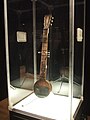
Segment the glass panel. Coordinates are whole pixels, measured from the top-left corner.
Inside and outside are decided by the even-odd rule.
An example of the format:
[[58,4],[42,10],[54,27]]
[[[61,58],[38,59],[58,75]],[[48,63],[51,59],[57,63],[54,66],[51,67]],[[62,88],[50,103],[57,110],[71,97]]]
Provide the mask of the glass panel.
[[84,51],[85,47],[84,49],[85,43],[84,44],[85,40],[85,30],[84,32],[85,28],[85,20],[84,22],[85,18],[85,10],[84,12],[85,8],[85,1],[83,0],[76,0],[75,3],[75,27],[74,32],[75,30],[75,35],[74,40],[75,38],[74,50],[75,48],[74,53],[74,82],[73,86],[74,90],[73,93],[74,97],[76,97],[80,98],[82,95],[83,97],[82,88],[84,78],[82,77],[84,77],[83,74],[84,74],[83,71],[84,67],[83,69],[84,65]]
[[[47,2],[37,1],[36,26],[36,32],[37,54],[37,77],[38,75],[41,80],[41,76],[44,81],[44,79],[49,81],[51,83],[52,87],[52,92],[55,94],[68,96],[69,80],[69,6],[69,2],[68,0],[64,1],[56,0],[58,1],[49,1]],[[52,15],[52,17],[54,17],[53,21],[52,26],[50,26],[48,21],[46,20],[49,18],[44,19],[47,14],[47,16]],[[48,25],[48,29],[45,28],[44,22]],[[48,30],[49,28],[49,32],[47,33]],[[46,41],[44,40],[42,39],[46,39]],[[46,32],[44,35],[45,30]]]
[[[8,37],[9,50],[9,54],[10,72],[10,85],[12,93],[11,94],[14,103],[20,100],[24,97],[31,93],[31,91],[33,88],[34,81],[34,77],[33,56],[33,30],[32,7],[32,2],[30,0],[24,1],[26,0],[18,1],[8,0],[8,31],[9,39]],[[16,96],[17,94],[18,96],[18,97]],[[14,93],[15,91],[15,95]]]

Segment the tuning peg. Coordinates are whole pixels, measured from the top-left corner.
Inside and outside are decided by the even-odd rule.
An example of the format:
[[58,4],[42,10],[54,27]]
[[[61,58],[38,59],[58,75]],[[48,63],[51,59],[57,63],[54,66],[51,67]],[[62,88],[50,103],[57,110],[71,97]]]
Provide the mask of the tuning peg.
[[53,23],[54,17],[51,18],[51,23]]
[[54,18],[55,17],[52,17],[52,21]]
[[40,50],[39,52],[38,50],[38,54],[41,54]]
[[52,23],[49,25],[52,26]]
[[51,27],[52,26],[53,20],[53,18],[50,22]]
[[53,20],[51,20],[51,23],[53,23]]

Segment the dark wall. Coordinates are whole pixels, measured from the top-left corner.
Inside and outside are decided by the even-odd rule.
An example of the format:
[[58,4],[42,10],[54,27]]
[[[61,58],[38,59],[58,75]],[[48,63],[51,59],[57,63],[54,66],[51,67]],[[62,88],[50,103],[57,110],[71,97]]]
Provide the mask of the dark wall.
[[5,45],[4,38],[5,40],[4,35],[4,16],[3,11],[4,13],[3,8],[3,0],[0,0],[0,17],[1,15],[0,20],[0,100],[1,100],[7,97],[7,85],[6,74],[6,70],[5,57]]
[[89,10],[90,12],[90,7],[89,0],[86,0],[86,7],[87,5],[86,10],[86,49],[85,64],[85,76],[84,91],[84,101],[83,114],[87,114],[85,115],[90,116],[90,16],[89,18],[90,15]]

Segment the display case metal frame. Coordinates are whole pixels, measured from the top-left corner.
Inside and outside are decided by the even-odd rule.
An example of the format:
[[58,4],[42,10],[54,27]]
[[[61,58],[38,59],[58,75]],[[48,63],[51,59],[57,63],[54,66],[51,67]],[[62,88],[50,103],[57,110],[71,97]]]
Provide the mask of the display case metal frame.
[[[77,108],[75,108],[75,110],[74,114],[72,113],[73,109],[73,78],[74,70],[73,72],[74,68],[73,69],[74,65],[74,19],[75,1],[73,0],[69,0],[69,112],[68,110],[69,114],[69,115],[67,120],[71,120],[75,119],[76,116],[78,111],[80,108],[83,101],[83,93],[84,77],[84,71],[85,55],[85,6],[84,9],[84,26],[83,43],[83,54],[82,71],[82,85],[81,98],[79,102],[78,103]],[[7,7],[7,0],[4,0],[4,14],[5,30],[5,39],[6,55],[7,76],[8,90],[9,109],[11,111],[16,112],[14,113],[24,114],[26,116],[30,117],[30,116],[34,118],[46,119],[50,119],[44,116],[43,117],[39,115],[34,114],[31,112],[32,113],[28,113],[28,111],[25,111],[21,110],[21,107],[19,110],[17,106],[20,104],[22,104],[18,101],[20,103],[12,103],[11,89],[12,85],[11,87],[10,81],[10,69],[9,58],[9,54],[8,37],[8,24]],[[36,6],[35,5],[37,1],[36,0],[32,0],[33,8],[33,41],[34,45],[33,43],[34,59],[34,81],[35,79],[34,83],[36,80],[36,73],[37,69],[36,58],[36,8],[35,10]],[[30,91],[25,97],[25,98],[22,97],[20,100],[22,102],[22,99],[26,99],[28,98],[28,95],[33,96],[33,91]],[[84,0],[84,4],[85,4],[85,0]]]

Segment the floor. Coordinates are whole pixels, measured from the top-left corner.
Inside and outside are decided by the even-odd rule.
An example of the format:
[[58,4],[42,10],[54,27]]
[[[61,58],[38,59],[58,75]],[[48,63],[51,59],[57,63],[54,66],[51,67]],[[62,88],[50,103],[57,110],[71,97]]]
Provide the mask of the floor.
[[0,120],[9,120],[9,116],[8,107],[8,102],[7,98],[1,101],[0,102]]
[[90,120],[90,116],[89,117],[88,115],[87,120]]

